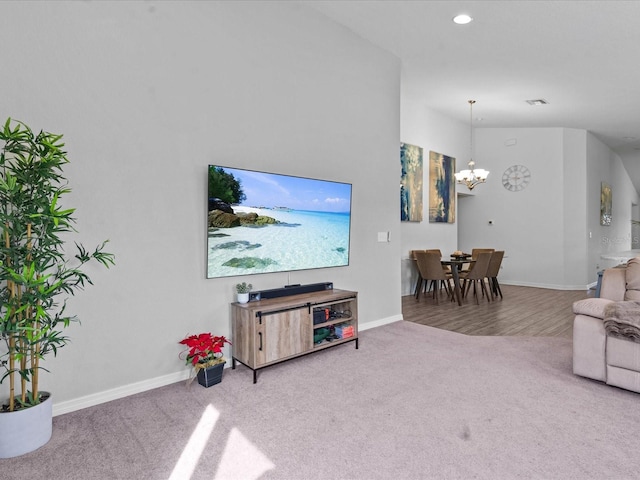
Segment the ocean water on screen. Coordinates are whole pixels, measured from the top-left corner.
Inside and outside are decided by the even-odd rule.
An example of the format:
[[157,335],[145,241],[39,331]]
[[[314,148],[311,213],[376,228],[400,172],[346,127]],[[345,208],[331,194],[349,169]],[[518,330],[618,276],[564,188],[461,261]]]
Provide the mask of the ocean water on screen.
[[[208,260],[208,278],[230,276],[348,265],[350,218],[349,214],[293,210],[289,211],[246,207],[234,207],[235,211],[250,212],[275,218],[282,224],[259,227],[245,226],[215,230],[214,234],[225,234],[221,237],[209,235],[207,248]],[[224,266],[228,262],[234,263],[238,266]]]

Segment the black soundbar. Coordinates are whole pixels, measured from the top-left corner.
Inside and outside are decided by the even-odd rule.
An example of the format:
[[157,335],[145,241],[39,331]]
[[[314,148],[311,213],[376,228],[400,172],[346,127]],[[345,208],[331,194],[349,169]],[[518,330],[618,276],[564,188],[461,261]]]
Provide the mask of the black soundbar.
[[290,285],[280,288],[250,292],[249,297],[250,302],[264,299],[269,299],[314,292],[318,291],[331,290],[333,289],[333,282],[327,282],[325,283],[319,283],[303,285],[298,284],[296,285]]

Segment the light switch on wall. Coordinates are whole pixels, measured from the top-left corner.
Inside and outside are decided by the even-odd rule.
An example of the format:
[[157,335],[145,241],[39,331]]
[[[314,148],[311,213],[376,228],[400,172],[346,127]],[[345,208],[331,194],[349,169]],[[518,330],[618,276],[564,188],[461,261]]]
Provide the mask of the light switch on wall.
[[389,232],[378,232],[377,234],[378,238],[378,242],[388,242],[390,241],[390,237]]

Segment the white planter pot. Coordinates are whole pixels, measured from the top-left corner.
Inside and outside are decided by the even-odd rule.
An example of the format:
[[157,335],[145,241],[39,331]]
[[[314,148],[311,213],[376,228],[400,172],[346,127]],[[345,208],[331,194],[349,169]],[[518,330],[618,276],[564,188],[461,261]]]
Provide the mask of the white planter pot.
[[47,399],[38,405],[18,411],[0,413],[0,458],[9,458],[19,456],[33,451],[44,445],[50,440],[52,433],[52,403],[51,394]]
[[249,300],[249,293],[237,293],[237,302],[243,304],[248,302]]

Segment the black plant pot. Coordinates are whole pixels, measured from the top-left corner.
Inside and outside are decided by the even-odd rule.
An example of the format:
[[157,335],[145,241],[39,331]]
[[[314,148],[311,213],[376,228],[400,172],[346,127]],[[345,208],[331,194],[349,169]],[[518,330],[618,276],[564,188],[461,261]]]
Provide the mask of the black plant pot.
[[211,386],[221,382],[223,373],[224,366],[227,362],[223,362],[203,369],[198,370],[197,375],[198,383],[203,386],[207,388]]

